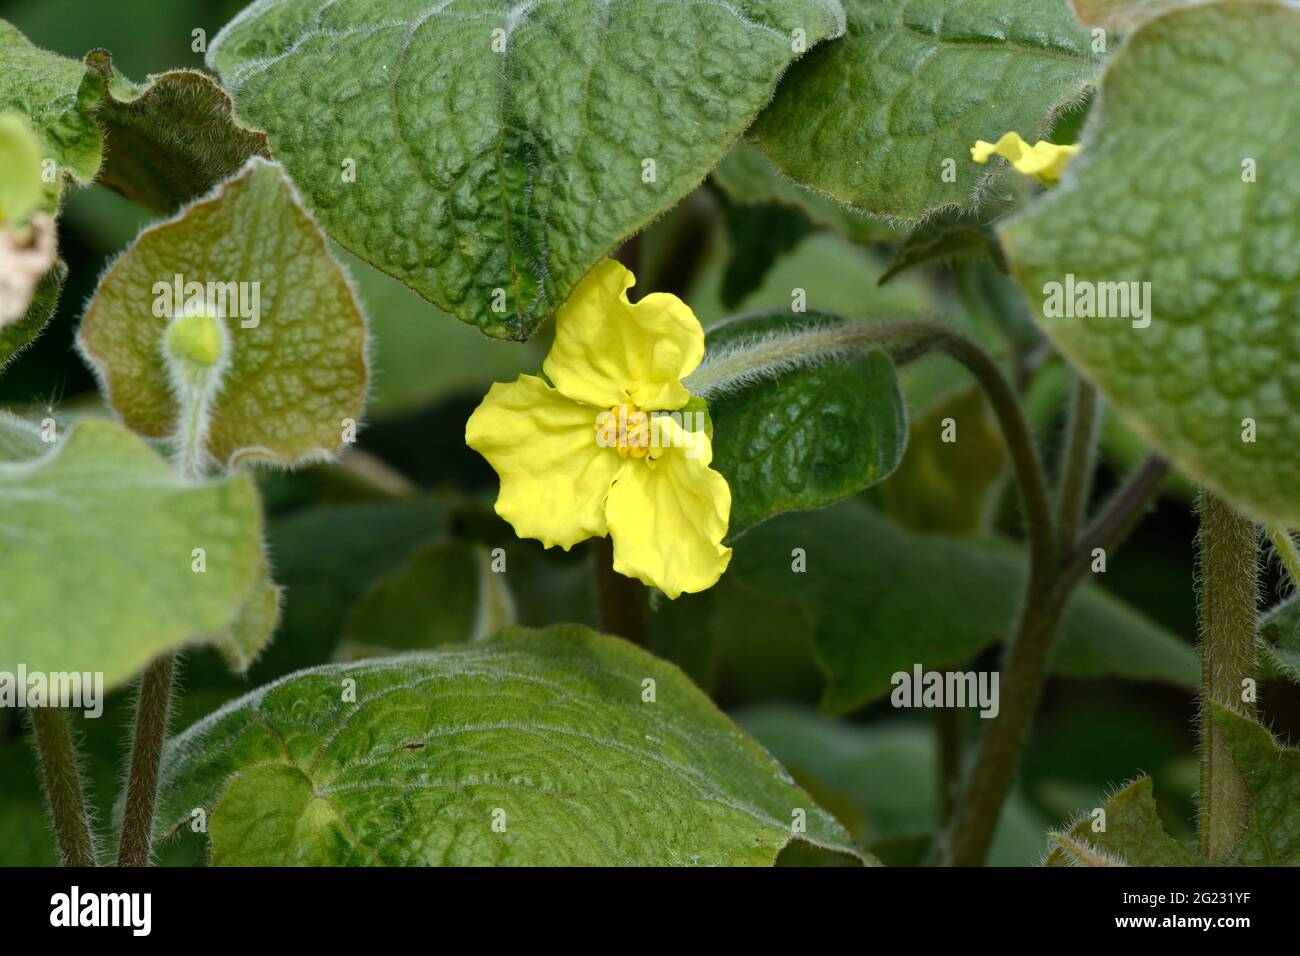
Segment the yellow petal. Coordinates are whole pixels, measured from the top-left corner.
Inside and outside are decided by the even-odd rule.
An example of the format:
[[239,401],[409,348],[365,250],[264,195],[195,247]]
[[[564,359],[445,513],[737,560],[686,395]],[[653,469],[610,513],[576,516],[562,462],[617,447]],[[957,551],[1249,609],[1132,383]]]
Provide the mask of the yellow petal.
[[566,550],[583,539],[608,533],[602,507],[608,491],[624,462],[615,448],[601,447],[596,442],[596,410],[573,402],[535,376],[521,375],[515,383],[495,383],[466,425],[466,443],[484,456],[500,477],[500,488],[495,511],[513,526],[519,536],[541,540],[546,547],[561,546]]
[[1058,181],[1068,160],[1079,151],[1078,145],[1059,145],[1041,140],[1031,146],[1015,132],[1007,132],[995,144],[979,140],[971,150],[972,160],[983,165],[994,154],[1004,157],[1021,173],[1035,176],[1047,186]]
[[630,401],[645,411],[680,409],[691,397],[680,381],[698,366],[704,351],[703,329],[691,310],[675,296],[660,293],[645,296],[634,305],[629,302],[626,291],[636,282],[633,274],[616,261],[606,259],[593,268],[557,313],[555,340],[542,368],[558,390],[573,400],[604,408]]
[[654,420],[655,445],[646,459],[630,462],[616,480],[605,502],[605,512],[614,549],[614,570],[658,588],[673,600],[683,592],[700,592],[714,585],[730,562],[732,550],[721,545],[728,526],[732,495],[724,477],[709,467],[712,456],[711,444],[704,432],[688,432],[669,416],[660,416]]

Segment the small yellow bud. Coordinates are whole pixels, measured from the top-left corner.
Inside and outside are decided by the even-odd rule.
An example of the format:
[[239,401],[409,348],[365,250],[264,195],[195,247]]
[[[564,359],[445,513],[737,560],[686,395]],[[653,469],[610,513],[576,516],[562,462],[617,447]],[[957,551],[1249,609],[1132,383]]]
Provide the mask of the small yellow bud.
[[183,315],[174,320],[167,333],[167,349],[172,357],[182,362],[203,368],[209,368],[219,363],[225,354],[226,344],[226,332],[221,320],[205,312],[190,315]]

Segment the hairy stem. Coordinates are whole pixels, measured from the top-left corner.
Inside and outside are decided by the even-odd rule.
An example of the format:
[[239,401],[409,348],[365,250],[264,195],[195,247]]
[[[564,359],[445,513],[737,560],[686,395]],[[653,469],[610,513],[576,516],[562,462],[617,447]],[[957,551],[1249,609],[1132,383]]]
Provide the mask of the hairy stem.
[[42,783],[46,794],[61,866],[97,866],[97,851],[93,825],[87,808],[77,745],[68,722],[68,713],[61,708],[35,707],[30,712],[39,759]]
[[140,683],[123,822],[117,862],[119,866],[147,866],[151,858],[153,818],[156,804],[160,764],[170,714],[175,654],[167,653],[158,658],[145,670]]
[[1202,675],[1199,728],[1200,756],[1200,791],[1199,842],[1201,855],[1221,862],[1231,855],[1250,820],[1251,800],[1243,777],[1232,758],[1222,731],[1213,721],[1211,707],[1214,703],[1253,717],[1254,707],[1242,694],[1246,682],[1255,678],[1258,550],[1258,535],[1256,525],[1211,492],[1202,492],[1200,503],[1201,527],[1199,538],[1201,598],[1200,602]]
[[706,400],[798,368],[820,364],[876,348],[884,348],[901,360],[910,361],[932,351],[942,351],[965,367],[983,389],[1006,440],[1025,513],[1027,532],[1035,562],[1048,563],[1054,553],[1051,509],[1044,471],[1016,393],[992,358],[969,339],[941,325],[922,321],[902,321],[828,325],[752,336],[706,356],[704,362],[683,382],[691,393]]

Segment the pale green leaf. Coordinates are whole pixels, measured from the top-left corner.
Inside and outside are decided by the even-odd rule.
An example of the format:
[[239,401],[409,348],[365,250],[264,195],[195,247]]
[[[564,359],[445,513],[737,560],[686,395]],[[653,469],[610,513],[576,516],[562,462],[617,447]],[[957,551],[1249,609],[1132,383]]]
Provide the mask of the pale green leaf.
[[[240,699],[180,735],[166,748],[157,829],[160,838],[188,825],[194,808],[207,808],[214,864],[330,864],[766,865],[792,838],[792,822],[806,815],[805,843],[865,859],[843,828],[675,668],[624,642],[570,625],[539,632],[509,631],[491,642],[301,672]],[[347,680],[355,681],[355,703],[344,699]],[[653,681],[654,702],[646,702],[646,680]]]
[[[1300,98],[1288,94],[1300,69],[1300,9],[1268,1],[1214,3],[1175,9],[1143,24],[1130,36],[1110,64],[1082,147],[1061,185],[1001,231],[1005,246],[1036,314],[1057,345],[1106,395],[1117,412],[1144,441],[1242,510],[1272,525],[1300,526],[1300,420],[1300,311],[1299,227],[1300,183],[1293,132],[1300,124]],[[1093,289],[1112,317],[1123,309],[1119,291],[1130,293],[1128,315],[1105,318],[1054,317],[1073,280],[1076,302]],[[1138,316],[1133,292],[1141,293],[1146,316]]]
[[800,182],[868,213],[915,220],[946,206],[971,208],[992,177],[1002,174],[1005,164],[975,165],[969,151],[978,139],[993,141],[1012,129],[1031,142],[1045,135],[1059,112],[1079,102],[1095,75],[1098,59],[1089,33],[1080,26],[1064,0],[900,0],[845,0],[848,35],[792,67],[753,133],[778,168]]
[[[192,642],[215,641],[243,667],[258,648],[226,640],[226,629],[233,624],[264,571],[260,506],[251,478],[233,477],[202,485],[185,485],[151,449],[117,424],[87,419],[41,457],[0,462],[0,580],[4,580],[5,598],[0,604],[0,670],[15,672],[21,662],[31,671],[99,671],[110,688],[125,682],[157,655]],[[0,418],[0,430],[21,433],[5,446],[34,446],[33,428]],[[194,571],[195,549],[201,549],[205,572]]]
[[682,4],[641,0],[508,3],[503,0],[310,0],[290,4],[262,1],[247,8],[213,41],[207,61],[233,93],[239,115],[268,132],[275,156],[284,161],[333,238],[451,313],[497,337],[525,338],[557,308],[591,267],[698,184],[769,99],[779,77],[800,51],[842,31],[843,12],[837,0],[703,0]]
[[1300,866],[1300,821],[1296,811],[1300,804],[1300,750],[1280,746],[1267,729],[1255,721],[1237,714],[1216,704],[1213,708],[1213,718],[1223,731],[1233,759],[1245,779],[1252,801],[1250,822],[1234,853],[1233,864],[1255,866]]
[[[163,355],[162,338],[172,314],[180,314],[192,292],[172,293],[178,275],[186,283],[219,283],[232,357],[213,410],[207,448],[220,463],[266,461],[287,465],[318,458],[341,447],[348,424],[360,420],[366,389],[365,321],[343,270],[329,254],[323,237],[279,167],[256,158],[213,196],[190,206],[176,218],[146,230],[104,276],[77,335],[80,346],[100,374],[109,401],[133,430],[148,437],[166,437],[175,430],[177,409]],[[254,288],[261,306],[252,317]]]

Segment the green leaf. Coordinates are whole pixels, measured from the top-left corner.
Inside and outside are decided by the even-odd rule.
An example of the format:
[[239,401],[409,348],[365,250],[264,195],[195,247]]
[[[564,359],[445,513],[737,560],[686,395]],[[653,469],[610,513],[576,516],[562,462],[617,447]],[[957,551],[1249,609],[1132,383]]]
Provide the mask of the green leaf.
[[[805,843],[865,859],[846,832],[673,666],[617,639],[570,625],[539,632],[511,630],[492,642],[302,672],[242,698],[171,741],[165,754],[157,828],[159,839],[187,825],[196,807],[208,809],[213,862],[219,865],[276,864],[525,864],[647,865],[770,864],[792,837],[791,822],[806,813]],[[344,700],[345,680],[355,681],[355,702]],[[643,701],[646,680],[654,681],[654,702]]]
[[45,201],[45,190],[42,183],[41,148],[34,132],[23,115],[15,112],[2,112],[0,116],[0,172],[0,227],[13,228],[26,225]]
[[1294,683],[1300,683],[1300,596],[1292,595],[1261,616],[1259,623],[1259,632],[1264,669],[1268,675],[1284,677]]
[[[1300,864],[1300,828],[1293,812],[1300,800],[1300,750],[1279,746],[1269,731],[1256,721],[1213,703],[1212,717],[1223,731],[1234,761],[1245,778],[1252,802],[1250,821],[1233,854],[1230,864],[1245,866],[1292,866]],[[1080,820],[1068,833],[1073,842],[1086,842],[1084,849],[1098,852],[1133,866],[1185,866],[1206,863],[1168,835],[1158,817],[1149,778],[1142,777],[1116,795],[1106,805],[1106,831],[1093,833],[1090,819]],[[1092,865],[1066,844],[1047,859],[1047,865],[1064,865],[1071,858],[1083,865]]]
[[1251,821],[1234,854],[1233,864],[1253,866],[1300,866],[1300,824],[1294,811],[1300,804],[1300,750],[1279,746],[1268,730],[1255,721],[1215,704],[1213,708],[1213,718],[1223,731],[1234,761],[1244,776],[1252,801]]
[[[125,682],[158,654],[195,641],[219,642],[242,667],[257,649],[227,641],[223,630],[233,623],[264,572],[260,506],[252,480],[241,476],[201,485],[186,485],[139,439],[109,421],[87,420],[40,458],[0,462],[0,565],[7,598],[0,604],[0,670],[15,672],[21,662],[31,671],[100,671],[109,688]],[[0,418],[0,429],[21,432],[3,445],[32,444],[32,429]],[[194,572],[195,550],[202,548],[206,571]]]
[[[1144,776],[1127,785],[1103,804],[1104,820],[1087,815],[1071,826],[1063,836],[1067,839],[1049,854],[1044,866],[1090,866],[1122,864],[1137,866],[1193,866],[1198,862],[1193,852],[1168,835],[1158,815],[1151,779]],[[1094,826],[1103,826],[1103,830],[1094,830]]]
[[[254,157],[240,174],[175,218],[144,231],[131,248],[109,268],[89,306],[77,337],[80,347],[101,376],[108,399],[133,431],[157,439],[174,433],[177,409],[160,342],[172,314],[180,314],[192,292],[173,292],[177,275],[186,283],[217,284],[231,344],[231,360],[213,409],[207,448],[220,463],[267,461],[286,466],[322,457],[341,447],[348,421],[359,421],[366,389],[365,320],[342,268],[329,254],[323,237],[279,167]],[[255,290],[261,310],[253,308]]]
[[898,234],[889,223],[866,215],[799,184],[777,170],[758,147],[740,140],[712,172],[712,179],[732,203],[739,205],[779,205],[799,214],[812,224],[836,230],[848,238],[861,243],[887,242],[898,238]]
[[174,71],[154,77],[145,85],[135,85],[115,72],[108,51],[92,50],[82,63],[35,47],[12,25],[0,19],[0,110],[15,109],[30,117],[42,140],[44,153],[81,186],[96,181],[157,212],[170,213],[234,174],[253,155],[270,158],[265,134],[243,127],[234,117],[230,98],[209,76],[193,71]]
[[446,644],[484,640],[516,622],[513,601],[503,573],[493,573],[486,548],[455,541],[435,541],[417,550],[402,565],[376,581],[350,612],[343,633],[343,644],[337,656],[341,660],[355,660],[413,650],[429,649]]
[[1097,69],[1090,34],[1079,26],[1065,0],[1016,0],[1013,14],[1004,0],[845,0],[848,21],[847,36],[795,65],[783,81],[775,99],[754,126],[754,134],[776,166],[796,180],[869,213],[916,220],[948,205],[971,209],[990,181],[1006,169],[1004,164],[976,165],[969,157],[976,140],[996,141],[1003,133],[1015,129],[1031,142],[1045,135],[1057,114],[1081,100]]
[[150,78],[148,84],[136,85],[116,77],[106,50],[87,54],[86,67],[99,76],[106,92],[94,111],[95,120],[105,131],[105,161],[96,182],[157,213],[170,214],[196,198],[202,196],[239,171],[252,156],[271,158],[265,133],[245,128],[234,118],[231,98],[206,74],[178,69]]
[[978,212],[949,210],[929,218],[915,227],[898,247],[888,268],[878,281],[884,284],[903,272],[924,264],[940,264],[972,259],[991,261],[1003,274],[1009,270],[994,229],[994,223],[1015,208],[1015,201],[1006,195],[986,200]]
[[0,372],[4,369],[20,352],[37,339],[55,312],[62,287],[67,275],[67,266],[59,260],[36,285],[24,315],[15,322],[7,325],[0,324]]
[[[890,865],[915,865],[939,826],[939,763],[933,730],[919,722],[890,721],[865,727],[826,717],[808,709],[782,704],[745,708],[732,716],[777,758],[815,799],[843,820],[855,839]],[[1020,793],[1013,794],[1004,809],[989,853],[989,866],[1026,866],[1038,863],[1045,848],[1045,822]]]
[[93,84],[82,88],[86,70],[81,63],[35,47],[10,23],[0,19],[0,111],[15,109],[29,117],[39,136],[46,154],[55,161],[61,172],[66,171],[79,183],[87,184],[93,180],[100,167],[103,149],[103,134],[91,115],[101,89]]
[[[714,427],[713,467],[726,477],[733,494],[730,533],[733,539],[757,523],[782,512],[823,507],[878,482],[892,472],[902,457],[907,437],[906,410],[895,372],[887,355],[877,350],[864,356],[791,371],[715,399],[709,407]],[[708,331],[707,348],[715,351],[756,335],[840,322],[838,318],[818,313],[771,313],[737,318]]]
[[[495,337],[526,338],[550,315],[595,263],[698,185],[770,97],[780,75],[801,49],[841,33],[843,12],[836,0],[705,0],[682,5],[640,0],[513,4],[484,0],[415,4],[400,0],[310,0],[292,4],[254,4],[225,28],[209,49],[208,62],[232,92],[240,115],[268,132],[274,154],[284,161],[333,238],[443,308]],[[499,289],[505,309],[493,308]]]
[[[1300,526],[1300,419],[1300,367],[1294,305],[1300,282],[1294,254],[1300,177],[1291,131],[1300,126],[1300,99],[1275,92],[1290,87],[1300,66],[1300,9],[1270,2],[1227,2],[1176,9],[1145,23],[1132,34],[1111,62],[1082,149],[1061,185],[1002,231],[1004,247],[1042,325],[1065,354],[1104,392],[1120,416],[1147,442],[1194,478],[1254,517],[1279,526]],[[1049,318],[1043,308],[1072,275],[1076,289],[1105,291],[1098,283],[1149,283],[1143,298],[1150,325],[1134,328],[1143,318]],[[1257,164],[1257,181],[1246,182],[1248,159]],[[1248,418],[1254,422],[1255,441],[1243,441]],[[1232,103],[1232,108],[1207,110],[1208,103]]]
[[[930,670],[956,666],[1011,635],[1023,595],[1026,564],[1022,554],[998,541],[953,539],[907,531],[855,500],[818,512],[784,516],[753,530],[737,543],[730,572],[768,593],[801,596],[812,608],[817,621],[816,648],[829,680],[822,707],[834,713],[851,712],[890,693],[893,673],[910,672],[917,663]],[[1070,599],[1053,663],[1055,673],[1075,677],[1119,677],[1196,687],[1199,663],[1192,648],[1101,590],[1085,586]],[[792,552],[799,547],[806,553],[806,571],[794,571]]]

